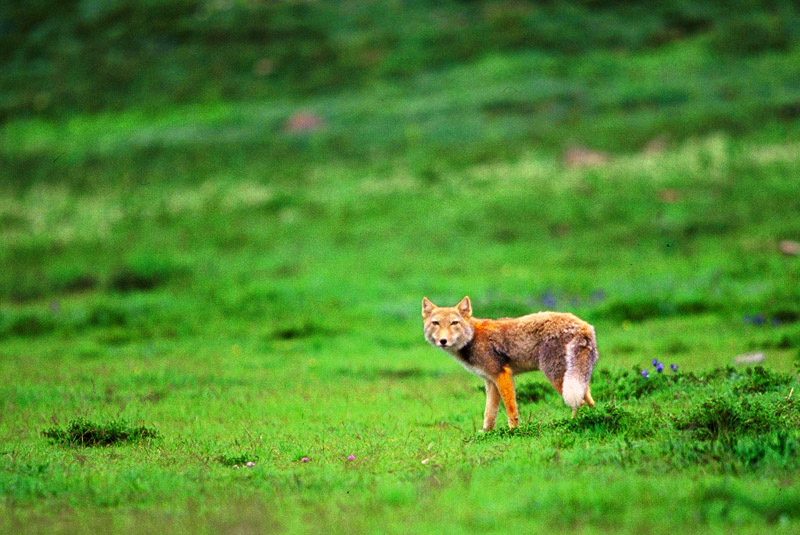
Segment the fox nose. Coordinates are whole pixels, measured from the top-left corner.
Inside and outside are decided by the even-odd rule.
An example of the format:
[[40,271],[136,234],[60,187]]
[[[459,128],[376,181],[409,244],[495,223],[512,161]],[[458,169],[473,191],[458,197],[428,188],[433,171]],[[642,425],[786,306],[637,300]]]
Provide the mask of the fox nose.
[[445,338],[441,339],[440,340],[440,345],[442,346],[446,346],[447,344],[447,339],[443,339]]

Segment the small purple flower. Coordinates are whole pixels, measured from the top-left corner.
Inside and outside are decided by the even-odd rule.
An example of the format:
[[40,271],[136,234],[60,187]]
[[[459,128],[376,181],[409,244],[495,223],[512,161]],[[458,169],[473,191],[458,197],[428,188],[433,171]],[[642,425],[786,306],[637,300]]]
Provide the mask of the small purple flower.
[[663,363],[659,362],[656,365],[656,370],[658,373],[662,373],[664,369],[664,367]]
[[652,361],[652,365],[656,368],[659,363],[659,361],[658,360],[654,358]]
[[642,377],[646,379],[648,378],[649,374],[648,370],[644,369],[643,369],[641,373]]
[[307,457],[302,457],[301,460],[301,462],[306,463],[310,461],[311,460]]
[[601,302],[605,300],[606,296],[605,292],[602,290],[595,290],[591,295],[590,300],[595,303],[597,303]]
[[351,461],[355,460],[356,457],[352,454],[347,457],[349,461]]
[[246,464],[247,467],[252,467],[256,464],[252,461],[248,461]]
[[556,296],[552,291],[548,290],[541,296],[542,303],[545,308],[551,309],[556,307]]
[[746,324],[755,325],[759,326],[765,324],[766,318],[764,314],[759,313],[754,315],[745,315],[743,319]]
[[671,364],[670,367],[673,372],[677,372],[678,368],[678,365],[676,364]]

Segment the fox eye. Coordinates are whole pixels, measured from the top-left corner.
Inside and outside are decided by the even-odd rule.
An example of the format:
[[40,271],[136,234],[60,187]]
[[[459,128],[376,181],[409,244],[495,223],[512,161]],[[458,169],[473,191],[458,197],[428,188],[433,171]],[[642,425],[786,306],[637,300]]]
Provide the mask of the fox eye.
[[432,325],[438,326],[439,325],[439,321],[432,321],[432,323],[431,321]]
[[451,322],[451,326],[456,325],[460,324],[458,320],[454,320]]

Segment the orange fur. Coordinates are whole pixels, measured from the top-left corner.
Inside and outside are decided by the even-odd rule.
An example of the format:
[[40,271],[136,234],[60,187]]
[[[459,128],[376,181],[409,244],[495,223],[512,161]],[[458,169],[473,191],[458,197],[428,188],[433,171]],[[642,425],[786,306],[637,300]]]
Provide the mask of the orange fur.
[[515,391],[512,373],[509,367],[504,367],[502,371],[493,379],[503,400],[508,420],[508,425],[512,428],[518,426],[518,414]]

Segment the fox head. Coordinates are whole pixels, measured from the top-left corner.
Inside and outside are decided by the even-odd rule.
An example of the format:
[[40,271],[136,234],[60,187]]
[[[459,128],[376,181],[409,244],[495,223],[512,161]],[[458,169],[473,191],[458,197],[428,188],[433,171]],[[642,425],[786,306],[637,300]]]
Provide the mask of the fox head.
[[424,324],[424,334],[427,341],[433,345],[447,351],[454,352],[463,348],[473,339],[474,329],[470,320],[472,316],[471,303],[469,297],[465,297],[454,307],[438,307],[425,297],[422,302],[422,313]]

